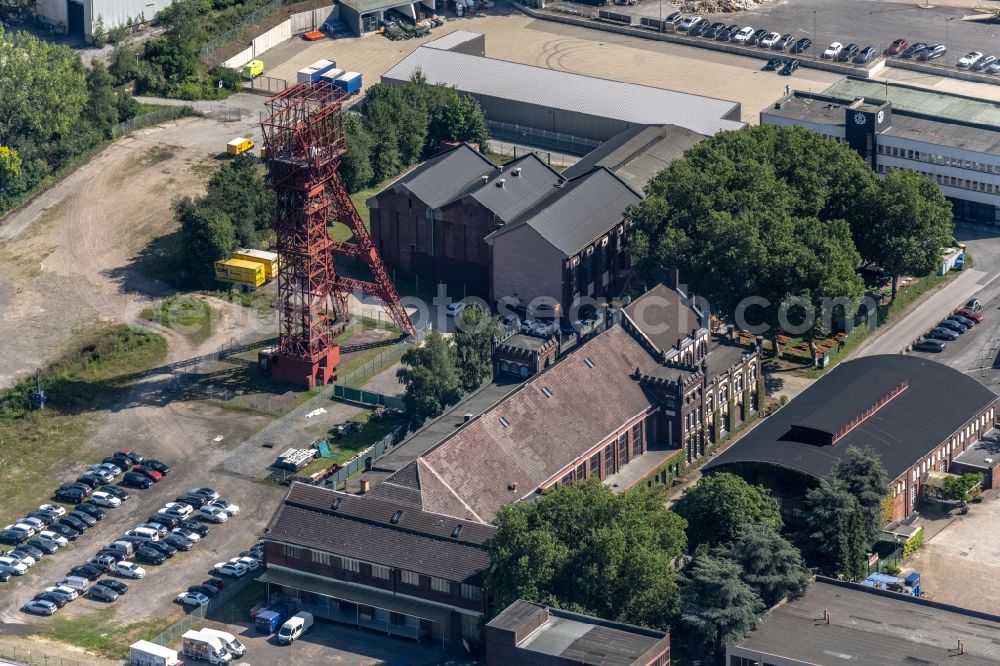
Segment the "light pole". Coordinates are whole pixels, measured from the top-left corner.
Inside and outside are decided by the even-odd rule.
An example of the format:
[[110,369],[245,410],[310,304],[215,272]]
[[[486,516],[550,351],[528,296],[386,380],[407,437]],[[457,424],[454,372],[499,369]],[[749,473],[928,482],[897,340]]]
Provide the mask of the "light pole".
[[814,44],[814,48],[818,49],[820,46],[818,42],[817,25],[817,10],[813,10],[814,17],[813,24],[813,32],[814,36],[813,38]]
[[[946,53],[950,53],[950,24],[956,17],[951,17],[946,19],[946,41],[945,45],[946,49]],[[951,57],[949,54],[949,60]]]

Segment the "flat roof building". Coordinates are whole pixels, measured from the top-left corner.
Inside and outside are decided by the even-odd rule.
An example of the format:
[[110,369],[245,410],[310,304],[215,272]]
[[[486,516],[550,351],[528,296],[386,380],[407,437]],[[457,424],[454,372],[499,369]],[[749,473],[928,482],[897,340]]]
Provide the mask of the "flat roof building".
[[761,124],[804,126],[832,139],[847,143],[862,156],[876,173],[883,174],[895,167],[915,170],[934,182],[952,203],[956,219],[981,224],[1000,225],[1000,103],[896,83],[884,83],[848,77],[818,93],[793,91],[761,111]]
[[796,665],[825,666],[910,666],[953,663],[965,666],[983,666],[1000,663],[1000,617],[937,603],[903,594],[881,591],[855,584],[818,578],[801,597],[778,604],[767,613],[755,631],[737,644],[727,648],[727,666]]

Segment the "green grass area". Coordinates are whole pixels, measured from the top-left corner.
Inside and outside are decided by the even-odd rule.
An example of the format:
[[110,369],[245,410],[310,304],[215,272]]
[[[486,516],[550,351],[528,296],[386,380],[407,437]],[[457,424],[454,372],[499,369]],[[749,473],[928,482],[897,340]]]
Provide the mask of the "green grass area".
[[211,335],[214,324],[218,321],[218,312],[205,302],[188,295],[172,296],[141,312],[140,316],[144,319],[161,325],[184,335],[193,342],[198,343],[205,341]]
[[130,645],[138,640],[149,640],[156,637],[170,624],[169,620],[148,621],[125,624],[113,620],[113,610],[103,609],[96,613],[83,616],[67,616],[60,613],[50,618],[45,622],[34,626],[31,635],[76,646],[92,654],[108,659],[127,659]]
[[236,303],[243,307],[255,310],[263,315],[270,312],[272,303],[276,296],[276,286],[274,280],[257,289],[247,292],[237,289],[208,291],[202,289],[201,293],[232,303]]
[[0,392],[0,468],[5,469],[5,481],[0,487],[0,505],[9,516],[29,510],[48,497],[55,487],[52,477],[53,470],[61,470],[79,458],[74,452],[88,436],[95,412],[109,408],[123,398],[128,391],[129,383],[109,380],[156,366],[166,355],[166,342],[162,336],[144,329],[121,325],[104,325],[77,336],[69,353],[41,372],[41,381],[48,398],[47,406],[41,411],[30,410],[30,397],[36,386],[34,377],[22,379],[13,387]]
[[[337,367],[337,371],[338,377],[343,377],[361,368],[374,359],[378,357],[389,349],[389,347],[379,347],[358,352],[349,359],[340,363]],[[373,368],[372,374],[379,372],[389,366],[385,366],[378,368]]]
[[371,412],[367,411],[349,420],[353,422],[365,423],[365,428],[360,432],[354,432],[337,438],[331,433],[328,437],[332,458],[317,458],[297,473],[300,476],[309,476],[325,470],[333,464],[343,464],[390,433],[394,429],[403,423],[406,419],[391,419],[385,418],[370,420]]

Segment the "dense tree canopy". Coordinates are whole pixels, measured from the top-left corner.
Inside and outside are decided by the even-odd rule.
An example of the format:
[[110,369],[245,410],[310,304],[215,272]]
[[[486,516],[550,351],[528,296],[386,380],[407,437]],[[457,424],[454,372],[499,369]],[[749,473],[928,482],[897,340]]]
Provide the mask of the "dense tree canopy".
[[734,561],[741,567],[741,579],[751,587],[767,608],[771,607],[786,596],[799,593],[807,587],[811,579],[800,552],[771,525],[747,524],[740,529],[735,540],[719,547],[712,554]]
[[849,493],[857,500],[865,528],[866,547],[871,547],[880,537],[883,525],[882,516],[883,511],[882,502],[888,491],[889,480],[887,474],[878,457],[870,449],[849,447],[845,458],[838,462],[833,471],[833,477],[841,482]]
[[404,367],[397,371],[397,376],[405,387],[404,401],[407,414],[418,421],[441,414],[445,407],[455,403],[462,396],[461,381],[456,362],[456,351],[450,340],[434,331],[426,337],[422,345],[409,350],[401,358]]
[[460,316],[460,325],[456,327],[454,338],[456,347],[456,360],[461,379],[462,388],[466,391],[471,391],[477,388],[492,377],[493,363],[493,345],[495,340],[499,338],[501,331],[500,319],[485,312],[479,304],[473,303],[464,309]]
[[495,521],[498,530],[487,546],[495,564],[487,582],[494,614],[519,597],[605,618],[665,630],[677,616],[679,596],[672,562],[685,551],[684,521],[665,507],[661,489],[638,489],[617,495],[595,478],[558,487],[538,500],[503,506]]
[[740,477],[730,473],[716,473],[701,478],[696,485],[688,489],[672,509],[686,520],[688,540],[693,546],[702,544],[713,546],[734,541],[744,525],[766,525],[780,531],[783,524],[776,501],[765,487],[751,485]]
[[764,609],[764,605],[751,587],[741,577],[741,569],[735,561],[706,554],[696,557],[686,572],[682,588],[682,607],[681,623],[689,633],[687,645],[689,656],[701,658],[704,664],[720,663],[726,646],[739,641],[755,628],[758,614]]

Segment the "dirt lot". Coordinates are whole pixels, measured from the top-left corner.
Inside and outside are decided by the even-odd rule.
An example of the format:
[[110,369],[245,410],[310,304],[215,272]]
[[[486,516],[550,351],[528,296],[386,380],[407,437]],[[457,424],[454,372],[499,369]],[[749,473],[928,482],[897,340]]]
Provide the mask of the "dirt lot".
[[378,82],[380,75],[421,44],[458,29],[486,34],[486,56],[561,70],[742,102],[742,120],[757,124],[760,110],[782,95],[787,83],[804,90],[820,90],[842,77],[832,73],[801,69],[792,77],[781,77],[771,72],[760,71],[765,59],[755,59],[533,19],[522,14],[498,9],[493,14],[459,19],[452,18],[425,38],[394,42],[374,33],[363,37],[307,43],[295,38],[263,54],[268,75],[294,81],[296,71],[320,58],[334,58],[341,68],[362,72],[366,85]]

